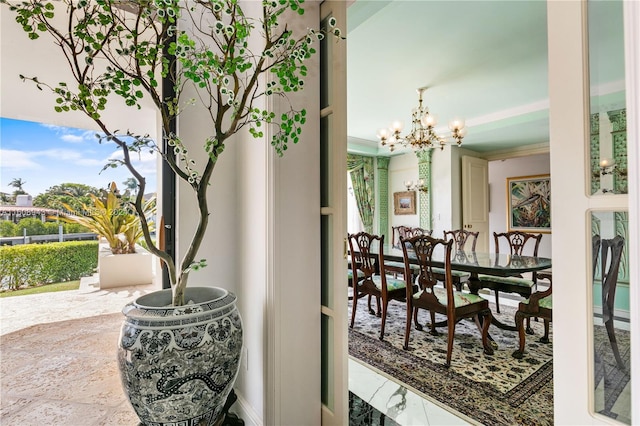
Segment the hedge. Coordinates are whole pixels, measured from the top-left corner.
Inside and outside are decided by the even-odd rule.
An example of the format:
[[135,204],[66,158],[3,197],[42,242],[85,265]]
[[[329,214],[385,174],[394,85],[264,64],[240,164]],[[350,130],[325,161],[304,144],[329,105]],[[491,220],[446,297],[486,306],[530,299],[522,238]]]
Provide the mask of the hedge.
[[78,241],[76,242],[62,242],[43,244],[30,244],[14,246],[6,246],[0,247],[0,281],[3,287],[14,289],[24,286],[31,286],[79,279],[83,276],[91,275],[98,266],[98,241]]

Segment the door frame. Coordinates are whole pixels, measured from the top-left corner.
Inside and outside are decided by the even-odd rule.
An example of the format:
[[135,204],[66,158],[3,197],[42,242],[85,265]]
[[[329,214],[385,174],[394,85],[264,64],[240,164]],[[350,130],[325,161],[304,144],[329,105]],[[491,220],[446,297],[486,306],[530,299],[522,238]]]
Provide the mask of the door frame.
[[[589,188],[589,97],[586,1],[559,1],[549,0],[547,5],[549,52],[550,144],[551,176],[583,176],[583,179],[552,179],[552,192],[556,208],[551,212],[555,230],[552,235],[554,282],[562,283],[554,287],[554,421],[558,424],[611,424],[615,421],[593,413],[593,346],[591,340],[592,310],[591,291],[584,284],[590,282],[590,210],[629,210],[630,260],[638,257],[638,224],[639,199],[638,192],[638,133],[640,92],[640,42],[640,5],[636,2],[624,2],[626,53],[626,78],[628,149],[629,173],[629,194],[617,196],[591,196]],[[634,283],[630,290],[631,334],[637,336],[640,325],[639,275],[637,262],[630,262],[630,282]],[[640,394],[640,339],[632,339],[631,358],[632,394]],[[640,421],[640,407],[636,404],[632,408],[632,421]]]

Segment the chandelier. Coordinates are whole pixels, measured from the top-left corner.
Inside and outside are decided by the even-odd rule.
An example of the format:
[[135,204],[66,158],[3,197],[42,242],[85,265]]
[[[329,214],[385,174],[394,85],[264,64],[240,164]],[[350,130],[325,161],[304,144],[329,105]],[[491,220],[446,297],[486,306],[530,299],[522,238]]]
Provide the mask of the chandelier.
[[412,110],[412,117],[411,132],[405,136],[400,136],[403,128],[403,123],[399,121],[393,121],[391,129],[383,128],[378,131],[377,136],[380,140],[382,146],[389,146],[390,151],[393,152],[398,144],[404,147],[410,147],[416,151],[421,151],[438,147],[443,149],[446,144],[455,142],[459,147],[467,132],[464,119],[456,118],[449,122],[449,127],[453,141],[450,142],[447,137],[437,134],[434,129],[437,124],[437,117],[429,112],[429,108],[423,105],[423,94],[427,87],[422,87],[417,89],[419,97],[419,102],[418,107]]

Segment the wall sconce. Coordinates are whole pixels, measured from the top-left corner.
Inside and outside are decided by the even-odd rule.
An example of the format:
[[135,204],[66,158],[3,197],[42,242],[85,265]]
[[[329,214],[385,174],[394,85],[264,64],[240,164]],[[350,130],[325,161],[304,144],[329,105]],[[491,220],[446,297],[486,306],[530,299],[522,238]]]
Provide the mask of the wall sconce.
[[599,163],[601,175],[606,175],[610,174],[615,175],[619,177],[627,177],[627,169],[619,169],[614,159],[608,158],[603,158]]
[[413,191],[428,192],[428,187],[425,183],[424,179],[420,179],[416,181],[415,182],[411,180],[405,181],[404,184],[407,189],[407,191]]
[[[617,178],[622,180],[627,178],[627,169],[622,169],[618,167],[614,159],[610,158],[602,158],[599,163],[599,167],[592,172],[593,179],[600,178],[607,175],[610,175]],[[626,188],[623,188],[619,191],[612,189],[602,187],[602,193],[627,193]]]

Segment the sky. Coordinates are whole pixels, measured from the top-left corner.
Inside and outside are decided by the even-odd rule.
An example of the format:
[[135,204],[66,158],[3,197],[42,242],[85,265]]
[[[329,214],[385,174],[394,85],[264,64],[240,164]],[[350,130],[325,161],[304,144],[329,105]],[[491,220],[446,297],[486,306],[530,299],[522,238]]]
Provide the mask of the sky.
[[[11,194],[16,189],[8,185],[14,178],[19,178],[26,182],[22,189],[34,197],[51,187],[63,183],[79,183],[105,189],[110,182],[115,181],[118,188],[123,189],[125,180],[132,176],[125,167],[109,168],[101,173],[103,166],[112,158],[123,158],[114,142],[100,144],[93,130],[79,129],[5,118],[0,118],[0,191]],[[156,191],[156,164],[155,155],[145,153],[133,163],[147,180],[146,193]]]

